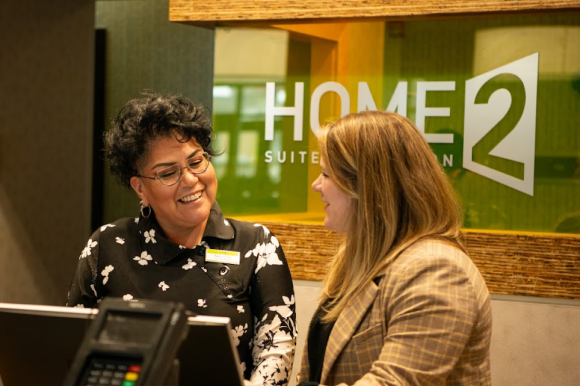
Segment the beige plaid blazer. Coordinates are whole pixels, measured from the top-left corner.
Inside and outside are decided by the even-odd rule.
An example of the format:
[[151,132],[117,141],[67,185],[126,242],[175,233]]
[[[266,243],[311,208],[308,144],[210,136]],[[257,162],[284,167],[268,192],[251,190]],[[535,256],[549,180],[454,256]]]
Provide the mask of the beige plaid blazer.
[[[437,240],[424,240],[416,243],[403,252],[386,270],[378,285],[372,282],[360,291],[339,316],[330,335],[324,358],[321,380],[322,385],[465,385],[491,385],[490,369],[491,307],[488,289],[480,273],[469,257],[452,244]],[[307,347],[305,347],[298,382],[308,380],[309,371]]]

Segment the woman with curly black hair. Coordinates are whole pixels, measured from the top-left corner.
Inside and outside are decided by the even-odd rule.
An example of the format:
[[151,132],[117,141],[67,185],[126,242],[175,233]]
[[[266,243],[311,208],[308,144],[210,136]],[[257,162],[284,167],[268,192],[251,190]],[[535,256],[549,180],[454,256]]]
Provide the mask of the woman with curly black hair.
[[292,368],[296,339],[294,294],[292,281],[284,253],[276,237],[265,226],[225,218],[216,201],[218,184],[211,159],[215,154],[212,145],[213,130],[205,108],[181,96],[146,93],[141,97],[131,100],[122,108],[105,137],[105,149],[111,172],[124,186],[132,188],[142,201],[138,218],[125,218],[102,226],[93,233],[81,254],[69,293],[67,305],[74,307],[95,307],[103,297],[120,297],[128,301],[152,299],[182,302],[190,311],[200,314],[230,317],[232,332],[245,373],[245,378],[256,384],[271,385],[287,385]]

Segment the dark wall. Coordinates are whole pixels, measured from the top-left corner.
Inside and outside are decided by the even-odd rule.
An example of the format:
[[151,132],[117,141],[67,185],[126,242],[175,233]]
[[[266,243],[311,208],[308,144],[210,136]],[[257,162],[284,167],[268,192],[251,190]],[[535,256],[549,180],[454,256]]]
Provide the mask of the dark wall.
[[[151,89],[157,92],[182,94],[211,108],[214,60],[214,31],[168,21],[169,0],[128,0],[126,1],[96,1],[96,28],[103,29],[106,36],[105,40],[104,114],[105,130],[126,101],[137,96],[144,89]],[[102,223],[108,223],[122,217],[137,216],[139,212],[139,200],[133,191],[119,185],[110,175],[105,165],[102,176],[96,176],[97,182],[103,184],[102,210]]]
[[0,5],[0,143],[0,301],[64,305],[71,277],[88,230],[91,194],[91,145],[93,93],[94,29],[94,3],[90,1],[66,0],[37,1],[31,0],[3,0]]

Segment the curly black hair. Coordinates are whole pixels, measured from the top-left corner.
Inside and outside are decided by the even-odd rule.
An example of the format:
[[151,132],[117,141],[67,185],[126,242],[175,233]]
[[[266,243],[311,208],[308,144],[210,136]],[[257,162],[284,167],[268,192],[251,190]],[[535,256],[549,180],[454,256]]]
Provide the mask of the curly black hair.
[[152,143],[159,138],[174,136],[181,142],[187,142],[193,139],[210,155],[214,155],[212,144],[213,131],[208,109],[204,106],[179,95],[164,95],[153,92],[148,91],[141,93],[142,97],[130,100],[126,103],[112,123],[112,127],[104,135],[105,150],[110,172],[123,185],[130,188],[130,179],[138,173],[137,169],[138,163],[143,161],[147,154]]

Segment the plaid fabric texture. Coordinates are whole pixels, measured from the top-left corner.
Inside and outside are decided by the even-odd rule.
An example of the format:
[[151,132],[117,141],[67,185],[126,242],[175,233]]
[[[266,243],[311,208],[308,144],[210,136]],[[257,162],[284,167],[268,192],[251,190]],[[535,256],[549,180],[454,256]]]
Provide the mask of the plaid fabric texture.
[[[480,273],[468,256],[451,244],[437,240],[424,240],[416,243],[403,252],[387,269],[378,286],[372,282],[351,300],[336,322],[329,339],[325,354],[321,383],[325,385],[463,385],[490,385],[491,304],[488,289]],[[307,352],[305,347],[298,382],[307,380],[309,370]]]

